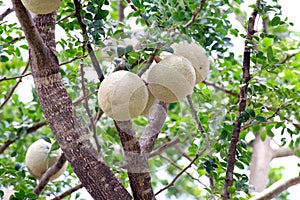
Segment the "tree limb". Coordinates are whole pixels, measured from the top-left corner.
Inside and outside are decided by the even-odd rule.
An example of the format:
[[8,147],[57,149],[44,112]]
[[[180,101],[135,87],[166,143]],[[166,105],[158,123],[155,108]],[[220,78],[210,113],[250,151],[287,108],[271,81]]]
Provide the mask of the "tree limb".
[[0,16],[0,21],[1,21],[8,15],[14,11],[14,9],[12,8],[7,8]]
[[300,184],[300,178],[299,176],[295,176],[285,180],[283,179],[281,179],[273,184],[269,187],[260,193],[250,199],[251,200],[268,200],[272,199],[277,196],[284,191],[288,189],[288,188],[297,184]]
[[202,10],[203,10],[204,5],[206,1],[207,0],[202,0],[199,8],[192,14],[192,18],[184,25],[183,26],[184,28],[188,28],[196,19],[198,15],[201,11]]
[[84,185],[80,184],[66,191],[52,199],[50,200],[60,200],[67,196],[68,196],[74,192],[84,187],[82,186]]
[[99,63],[96,57],[93,49],[91,44],[87,41],[85,39],[87,35],[86,25],[83,23],[81,13],[81,2],[80,4],[79,0],[74,0],[74,3],[76,11],[75,15],[81,28],[83,35],[84,45],[86,45],[90,57],[94,68],[97,73],[98,77],[99,80],[102,81],[104,80],[104,76],[99,64]]
[[218,86],[214,83],[209,82],[205,80],[203,82],[205,85],[214,87],[214,88],[223,92],[227,94],[229,94],[235,97],[239,98],[239,94],[236,93],[230,90],[225,90],[227,89],[222,88],[219,86]]
[[[246,109],[247,94],[248,88],[248,83],[250,79],[250,63],[251,49],[248,45],[252,42],[252,36],[255,32],[254,27],[256,18],[258,13],[257,9],[254,9],[249,19],[248,24],[247,34],[245,42],[245,47],[244,51],[243,64],[242,85],[240,89],[240,94],[238,110],[235,121],[233,124],[234,128],[233,129],[232,136],[228,153],[227,167],[225,180],[224,191],[222,198],[224,200],[230,199],[230,195],[228,189],[228,187],[232,186],[233,180],[233,173],[236,160],[236,146],[238,142],[241,129],[241,123],[239,120],[241,116],[241,112]],[[256,7],[260,6],[259,0],[256,3]]]
[[[60,146],[67,158],[77,176],[94,199],[105,200],[109,195],[112,199],[121,200],[131,200],[132,197],[120,182],[114,175],[110,168],[100,158],[90,142],[86,128],[84,128],[76,114],[75,109],[64,85],[62,79],[57,58],[55,54],[55,43],[54,32],[56,12],[44,15],[37,15],[36,20],[36,26],[33,22],[29,13],[28,13],[20,0],[12,0],[13,7],[20,23],[30,48],[30,63],[33,76],[38,97],[45,116]],[[44,41],[51,40],[47,47]],[[37,27],[39,27],[42,34],[39,33]],[[41,18],[41,22],[37,21]]]
[[38,197],[41,193],[50,180],[53,175],[54,175],[63,167],[67,160],[64,153],[60,156],[60,157],[58,161],[45,172],[40,180],[38,184],[34,189],[34,193],[37,195],[36,200]]
[[152,151],[155,144],[156,140],[165,121],[169,104],[159,101],[156,100],[151,110],[148,123],[145,128],[142,135],[140,140],[141,150],[144,153],[148,154]]
[[[41,121],[43,122],[39,122],[31,127],[30,127],[26,130],[26,134],[25,135],[29,134],[37,130],[47,124],[47,122],[45,121]],[[0,154],[2,154],[12,143],[16,142],[19,138],[20,137],[18,137],[14,138],[15,139],[5,141],[0,148]]]
[[12,96],[14,92],[18,86],[22,81],[22,77],[23,78],[25,73],[29,67],[29,62],[27,62],[26,66],[22,73],[21,74],[20,78],[19,79],[16,84],[12,87],[9,93],[2,103],[0,105],[0,109],[4,108],[3,107],[8,101]]
[[147,156],[145,153],[142,153],[139,141],[136,137],[135,131],[130,120],[128,121],[115,121],[115,125],[119,134],[123,148],[125,152],[126,160],[126,167],[133,195],[135,200],[151,200],[156,199],[152,188]]
[[297,148],[293,149],[292,149],[288,147],[281,147],[277,149],[273,149],[272,159],[277,158],[290,156],[297,155],[297,151],[300,150],[300,144]]

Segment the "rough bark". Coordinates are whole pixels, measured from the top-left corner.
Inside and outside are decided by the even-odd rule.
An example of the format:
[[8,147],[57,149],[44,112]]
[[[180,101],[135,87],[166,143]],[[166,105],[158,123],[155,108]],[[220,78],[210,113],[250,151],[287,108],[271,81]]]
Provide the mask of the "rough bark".
[[260,192],[264,190],[265,189],[267,184],[268,178],[269,165],[272,159],[273,154],[272,153],[272,149],[270,145],[271,138],[267,136],[265,140],[263,142],[260,137],[261,133],[257,134],[253,144],[253,148],[250,166],[250,179],[249,183],[255,187],[254,191],[256,192]]
[[[34,24],[31,17],[22,4],[20,0],[12,0],[15,12],[24,32],[25,36],[30,48],[30,60],[31,68],[38,97],[45,116],[62,149],[76,174],[85,187],[94,199],[115,199],[130,200],[131,196],[114,175],[110,169],[100,158],[90,142],[87,130],[83,127],[79,119],[76,115],[74,107],[70,98],[67,93],[66,89],[63,84],[55,51],[51,44],[54,44],[54,39],[51,30],[54,30],[55,18],[55,12],[44,16],[37,16],[36,23],[46,24],[51,29],[48,36],[45,28],[38,30],[46,32],[40,34]],[[45,22],[38,22],[39,18]]]
[[151,182],[151,178],[148,163],[147,154],[141,152],[141,148],[134,129],[132,125],[131,121],[115,121],[115,125],[119,134],[123,148],[125,153],[126,161],[126,167],[131,187],[133,194],[135,200],[151,200],[156,199],[152,188]]

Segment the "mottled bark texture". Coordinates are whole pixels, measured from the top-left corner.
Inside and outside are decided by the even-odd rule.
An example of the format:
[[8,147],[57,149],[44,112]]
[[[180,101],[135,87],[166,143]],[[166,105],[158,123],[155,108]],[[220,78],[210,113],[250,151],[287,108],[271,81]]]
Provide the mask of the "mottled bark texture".
[[116,121],[115,124],[119,134],[124,151],[126,159],[126,167],[131,187],[133,194],[135,200],[151,200],[156,199],[152,188],[151,181],[150,173],[148,163],[147,154],[142,153],[141,150],[140,144],[136,136],[135,131],[132,125],[131,121]]
[[38,25],[43,27],[36,28],[31,17],[22,4],[20,0],[12,0],[15,12],[21,25],[30,49],[30,63],[38,97],[45,116],[62,149],[75,172],[84,186],[92,196],[95,199],[103,200],[108,199],[114,199],[127,200],[132,199],[131,196],[114,175],[110,169],[100,158],[95,150],[90,143],[87,130],[82,125],[79,119],[76,115],[72,102],[63,84],[55,51],[54,29],[55,27],[55,12],[47,15],[37,15],[34,22]]

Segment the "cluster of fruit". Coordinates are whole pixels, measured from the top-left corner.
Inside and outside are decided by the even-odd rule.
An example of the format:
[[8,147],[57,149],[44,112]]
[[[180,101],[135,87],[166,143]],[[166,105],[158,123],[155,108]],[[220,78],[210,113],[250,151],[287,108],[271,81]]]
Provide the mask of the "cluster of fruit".
[[100,108],[110,117],[118,121],[123,121],[128,120],[139,115],[147,115],[152,107],[155,98],[164,102],[170,103],[182,100],[183,98],[192,93],[194,85],[205,79],[209,71],[209,60],[204,49],[195,43],[186,43],[182,42],[171,45],[174,53],[165,57],[158,63],[150,67],[148,71],[146,71],[144,80],[132,72],[126,71],[117,71],[107,76],[100,86],[98,92],[98,100]]

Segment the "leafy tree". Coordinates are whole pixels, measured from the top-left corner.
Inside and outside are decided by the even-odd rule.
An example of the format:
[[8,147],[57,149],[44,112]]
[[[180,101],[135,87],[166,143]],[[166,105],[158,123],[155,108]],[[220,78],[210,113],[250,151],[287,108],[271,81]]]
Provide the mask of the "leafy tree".
[[[300,155],[299,143],[300,117],[299,103],[300,93],[299,75],[300,71],[299,34],[290,30],[291,23],[282,14],[277,0],[268,1],[258,0],[251,8],[253,13],[244,13],[244,1],[168,0],[157,1],[147,0],[108,1],[104,0],[63,0],[57,11],[43,15],[30,14],[19,0],[12,0],[12,7],[6,2],[0,1],[6,10],[0,15],[1,60],[0,124],[0,197],[4,194],[4,188],[16,190],[11,199],[45,198],[62,199],[76,192],[75,199],[83,198],[77,190],[85,187],[94,199],[172,199],[250,199],[270,199],[277,196],[281,199],[288,199],[287,187],[300,183],[299,174],[295,172],[294,176],[286,181],[281,174],[282,168],[269,169],[271,159],[293,155]],[[167,53],[172,53],[171,43],[182,41],[193,41],[204,47],[210,58],[210,73],[206,80],[196,85],[193,94],[180,102],[168,103],[156,101],[149,116],[139,116],[129,121],[115,121],[103,114],[97,103],[97,90],[107,75],[117,70],[128,70],[141,76],[153,62],[158,62]],[[56,140],[60,146],[64,153],[56,164],[45,173],[41,180],[36,180],[29,172],[24,163],[26,152],[30,144],[40,138]],[[49,182],[49,177],[61,167],[67,159],[70,164],[61,180]],[[23,101],[19,86],[25,81],[33,80],[34,84],[27,86],[26,95],[32,96],[30,101]],[[236,52],[231,41],[235,38],[245,42],[244,52]],[[275,149],[271,144],[274,137],[280,138]],[[241,25],[242,29],[237,28],[233,22],[233,15]],[[17,15],[17,23],[10,19]]]

